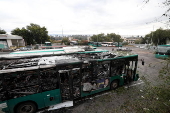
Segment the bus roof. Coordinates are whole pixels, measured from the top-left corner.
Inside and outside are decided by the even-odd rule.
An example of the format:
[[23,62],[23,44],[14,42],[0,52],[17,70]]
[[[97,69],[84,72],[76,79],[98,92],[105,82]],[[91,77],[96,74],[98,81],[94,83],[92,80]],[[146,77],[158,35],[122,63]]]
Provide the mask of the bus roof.
[[[7,61],[6,60],[5,65],[1,66],[1,69],[0,74],[4,73],[8,73],[20,71],[37,70],[35,69],[49,68],[62,65],[77,64],[87,63],[89,62],[98,61],[96,62],[103,61],[110,61],[116,59],[123,59],[134,58],[132,59],[136,60],[138,59],[138,55],[121,56],[117,57],[111,54],[98,54],[98,56],[94,55],[86,55],[80,54],[78,55],[77,53],[77,56],[75,55],[56,56],[43,57],[39,58],[27,59],[20,60],[15,62],[16,61],[9,62],[11,61]],[[4,62],[0,62],[1,64]]]
[[158,45],[159,48],[159,46],[162,47],[170,47],[170,45]]
[[81,54],[94,53],[98,53],[109,52],[108,50],[96,49],[95,49],[92,51],[85,51],[84,49],[78,48],[72,48],[74,47],[66,48],[66,47],[62,49],[50,49],[30,51],[21,51],[9,54],[5,54],[0,56],[0,59],[12,59],[27,58],[33,58],[37,57],[50,56],[57,56],[69,54]]
[[[0,58],[0,68],[1,72],[0,73],[6,73],[18,71],[30,70],[34,70],[39,68],[43,68],[54,67],[57,65],[64,65],[73,64],[87,63],[93,61],[107,61],[117,59],[121,59],[132,58],[137,59],[138,57],[138,55],[133,55],[135,54],[129,53],[109,52],[108,50],[96,49],[92,51],[87,51],[79,49],[74,49],[71,47],[67,48],[64,48],[54,52],[53,53],[47,52],[41,53],[43,52],[28,54],[11,54],[1,55]],[[74,48],[76,48],[75,46]],[[51,51],[50,49],[49,51]]]
[[26,59],[20,62],[21,63],[15,62],[17,63],[13,62],[5,67],[7,67],[5,70],[5,68],[0,71],[0,75],[2,73],[8,73],[20,71],[24,71],[33,70],[47,68],[56,67],[54,66],[61,65],[75,64],[79,64],[84,62],[82,61],[77,58],[75,58],[71,56],[54,56],[50,57],[45,57],[32,59],[28,60],[30,59]]

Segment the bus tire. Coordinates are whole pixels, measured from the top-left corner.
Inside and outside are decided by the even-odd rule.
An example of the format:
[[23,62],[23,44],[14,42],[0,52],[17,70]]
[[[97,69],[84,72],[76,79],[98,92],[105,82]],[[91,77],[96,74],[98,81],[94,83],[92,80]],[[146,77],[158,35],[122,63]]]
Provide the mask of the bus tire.
[[112,90],[114,90],[118,88],[119,84],[118,80],[114,80],[114,82],[113,80],[110,86]]
[[37,109],[36,105],[32,102],[26,102],[19,104],[16,108],[16,110],[15,108],[16,113],[34,113],[38,110]]

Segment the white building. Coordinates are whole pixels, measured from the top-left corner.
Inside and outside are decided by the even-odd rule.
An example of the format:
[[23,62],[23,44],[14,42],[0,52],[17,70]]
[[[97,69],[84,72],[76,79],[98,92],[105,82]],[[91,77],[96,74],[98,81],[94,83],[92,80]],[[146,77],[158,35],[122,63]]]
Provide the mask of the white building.
[[68,37],[69,41],[73,40],[75,38],[71,37]]
[[19,46],[25,46],[25,42],[23,38],[21,36],[15,35],[1,34],[0,35],[0,48],[9,48],[13,46],[21,47]]
[[123,42],[128,42],[130,44],[135,44],[135,41],[141,39],[139,37],[135,37],[131,36],[133,37],[127,37],[121,38],[125,41]]

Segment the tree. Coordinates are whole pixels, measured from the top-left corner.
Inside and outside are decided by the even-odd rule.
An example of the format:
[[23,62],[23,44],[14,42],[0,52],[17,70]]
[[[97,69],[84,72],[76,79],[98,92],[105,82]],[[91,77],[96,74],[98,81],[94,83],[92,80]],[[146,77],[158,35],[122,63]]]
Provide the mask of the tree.
[[104,33],[100,33],[102,34],[94,35],[91,37],[91,41],[98,42],[113,42],[111,41],[118,42],[123,42],[123,40],[122,40],[120,35],[116,35],[115,33],[111,33],[111,34],[104,35]]
[[110,33],[112,34],[107,34],[108,39],[110,39],[110,40],[115,42],[116,37],[117,37],[115,33]]
[[152,43],[151,42],[151,34],[147,34],[146,36],[145,34],[144,40],[146,44]]
[[88,45],[88,41],[86,40],[81,40],[80,45]]
[[30,25],[26,26],[26,28],[23,27],[22,29],[18,28],[15,29],[11,31],[11,34],[16,35],[22,36],[24,39],[26,43],[26,44],[31,45],[29,44],[34,44],[38,43],[41,44],[46,42],[44,41],[49,41],[50,39],[49,35],[48,37],[48,32],[46,28],[44,27],[40,27],[39,25],[31,23]]
[[156,31],[152,32],[151,33],[146,35],[144,38],[144,40],[142,40],[142,44],[144,41],[146,44],[148,39],[148,43],[153,43],[155,45],[161,45],[166,44],[166,41],[169,40],[170,40],[170,30],[164,30],[161,28],[157,29]]
[[69,39],[67,38],[63,38],[62,40],[62,44],[69,45],[70,43]]
[[0,28],[0,34],[6,34],[6,31]]
[[141,40],[140,42],[140,38],[139,40],[135,40],[135,44],[140,44]]
[[92,37],[91,35],[90,41],[98,42],[97,41],[99,40],[97,38],[99,37],[97,35],[93,35]]
[[94,35],[91,37],[91,41],[98,42],[103,42],[105,39],[104,33],[100,33],[102,34]]
[[41,44],[44,43],[46,42],[44,41],[49,41],[49,38],[47,29],[44,27],[40,27],[39,25],[31,23],[28,27],[27,25],[27,29],[32,37],[35,41],[35,42],[40,44],[41,42]]
[[128,45],[128,42],[123,42],[122,45],[124,46]]
[[122,41],[121,36],[114,33],[110,33],[112,34],[107,34],[107,36],[110,41],[117,42],[123,42],[123,39]]

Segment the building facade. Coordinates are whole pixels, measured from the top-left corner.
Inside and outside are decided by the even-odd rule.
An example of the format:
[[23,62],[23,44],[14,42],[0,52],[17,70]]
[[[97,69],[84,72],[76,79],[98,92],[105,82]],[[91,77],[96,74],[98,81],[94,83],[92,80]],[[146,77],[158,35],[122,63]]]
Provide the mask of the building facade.
[[125,41],[123,42],[128,42],[130,44],[135,44],[135,41],[140,39],[138,38],[140,37],[135,37],[131,36],[133,37],[125,37],[121,38]]
[[18,47],[25,46],[25,42],[23,38],[21,36],[15,35],[1,34],[0,35],[0,48],[9,48],[13,46],[14,46]]

